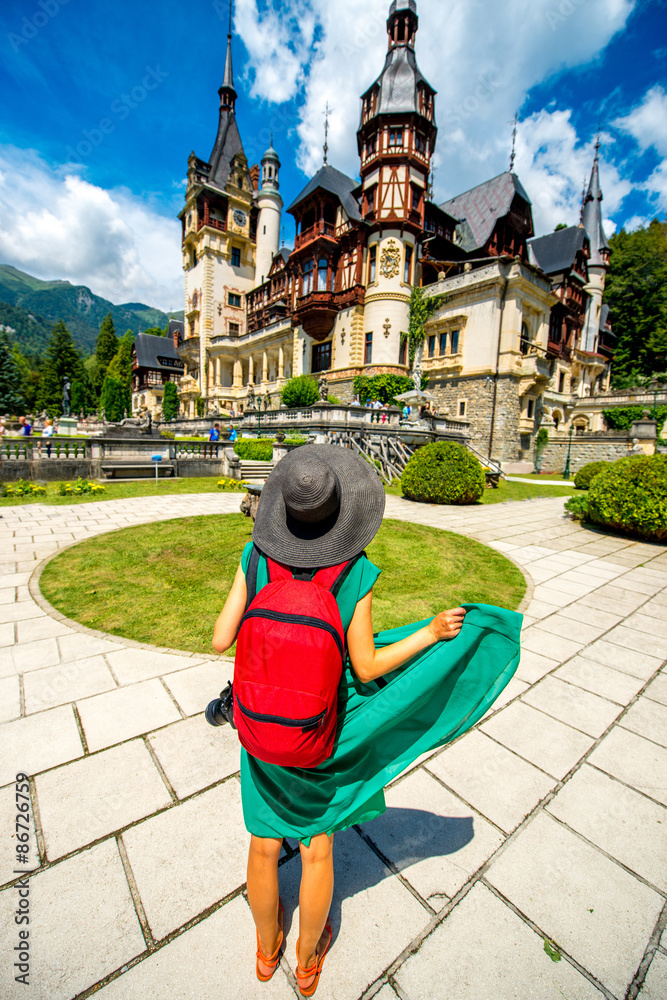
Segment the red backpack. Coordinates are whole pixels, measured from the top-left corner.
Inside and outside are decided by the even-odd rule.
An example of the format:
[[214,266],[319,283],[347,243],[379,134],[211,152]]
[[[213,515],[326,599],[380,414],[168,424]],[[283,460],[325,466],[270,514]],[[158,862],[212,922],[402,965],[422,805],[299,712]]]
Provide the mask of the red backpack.
[[241,743],[251,755],[267,763],[291,767],[315,767],[332,755],[336,731],[338,688],[345,658],[345,636],[337,603],[332,591],[347,572],[351,562],[319,570],[311,579],[294,579],[291,569],[268,558],[269,583],[255,596],[259,550],[254,546],[247,574],[248,601],[237,638],[234,678],[234,720]]

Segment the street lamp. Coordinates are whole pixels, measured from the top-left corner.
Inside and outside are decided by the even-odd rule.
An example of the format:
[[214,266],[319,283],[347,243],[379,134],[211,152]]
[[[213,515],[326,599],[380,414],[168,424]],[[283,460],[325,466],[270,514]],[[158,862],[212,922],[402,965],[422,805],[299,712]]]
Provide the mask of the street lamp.
[[573,431],[574,429],[573,424],[571,424],[569,434],[569,441],[565,469],[564,468],[563,478],[567,480],[570,476],[570,465],[572,442]]
[[262,399],[261,395],[257,397],[258,415],[258,438],[261,437],[261,425],[262,403]]

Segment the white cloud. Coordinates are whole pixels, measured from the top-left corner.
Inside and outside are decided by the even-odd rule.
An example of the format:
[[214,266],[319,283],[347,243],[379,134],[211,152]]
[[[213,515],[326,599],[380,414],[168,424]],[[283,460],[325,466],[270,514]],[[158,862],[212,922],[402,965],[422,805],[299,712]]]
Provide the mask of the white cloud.
[[315,26],[315,17],[307,2],[298,4],[284,4],[279,0],[268,0],[260,14],[257,0],[238,0],[235,12],[235,28],[242,38],[250,56],[250,67],[252,79],[250,96],[265,98],[274,103],[282,103],[292,98],[303,81],[304,68],[309,58]]
[[[510,148],[510,121],[531,88],[560,70],[589,63],[625,25],[638,0],[518,0],[446,0],[419,0],[420,31],[417,37],[417,55],[421,70],[438,92],[437,111],[440,128],[437,159],[436,196],[447,198],[507,168]],[[389,0],[336,0],[281,0],[280,13],[288,25],[300,18],[309,31],[314,23],[314,54],[286,41],[284,33],[273,32],[269,61],[284,59],[287,69],[278,88],[263,74],[265,54],[254,41],[275,19],[277,0],[268,0],[266,11],[260,11],[255,0],[240,0],[236,26],[251,54],[255,77],[254,94],[268,100],[300,100],[298,165],[310,175],[322,164],[323,121],[322,112],[327,100],[334,110],[329,141],[331,163],[354,176],[359,171],[356,144],[360,95],[381,71],[387,46],[385,26]]]
[[0,216],[3,220],[0,236],[0,259],[43,279],[61,278],[90,287],[92,291],[118,304],[129,301],[139,301],[167,310],[182,308],[183,284],[178,223],[159,214],[125,188],[105,190],[88,182],[71,166],[53,170],[36,152],[0,145]]
[[[518,136],[516,170],[532,201],[535,232],[540,234],[552,231],[558,223],[576,224],[579,220],[583,184],[588,183],[594,156],[594,143],[580,144],[569,111],[549,111],[545,110],[531,116],[522,123]],[[604,210],[613,216],[623,200],[633,187],[604,156],[604,146],[611,139],[603,134],[600,171]],[[612,223],[606,231],[609,236],[615,227]]]
[[616,119],[613,124],[636,139],[642,150],[652,147],[663,157],[667,156],[667,94],[661,86],[655,86],[647,91],[641,104],[630,112],[627,116]]

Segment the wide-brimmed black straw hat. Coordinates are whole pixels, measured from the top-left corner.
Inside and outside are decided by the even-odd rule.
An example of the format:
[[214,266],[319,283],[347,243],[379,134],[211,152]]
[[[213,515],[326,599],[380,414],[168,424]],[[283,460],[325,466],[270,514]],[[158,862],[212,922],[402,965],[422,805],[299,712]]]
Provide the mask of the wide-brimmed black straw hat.
[[347,449],[332,445],[307,445],[295,449],[278,463],[263,486],[253,533],[253,540],[261,551],[276,561],[293,568],[316,568],[336,565],[357,556],[373,538],[381,525],[385,506],[384,488],[374,467]]

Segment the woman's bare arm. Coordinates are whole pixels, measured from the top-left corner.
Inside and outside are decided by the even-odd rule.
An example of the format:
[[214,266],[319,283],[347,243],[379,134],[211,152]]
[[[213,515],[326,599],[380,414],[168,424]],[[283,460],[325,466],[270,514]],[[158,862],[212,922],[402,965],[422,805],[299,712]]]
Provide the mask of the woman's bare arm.
[[442,612],[436,616],[428,625],[402,640],[380,649],[376,650],[373,639],[372,620],[372,589],[356,606],[355,612],[347,633],[347,642],[350,661],[355,673],[362,683],[367,683],[397,668],[418,653],[439,641],[453,639],[459,634],[466,612],[462,607]]
[[247,597],[247,592],[245,576],[240,563],[224,606],[215,624],[212,642],[213,648],[219,653],[223,653],[232,646],[236,638],[245,609]]

